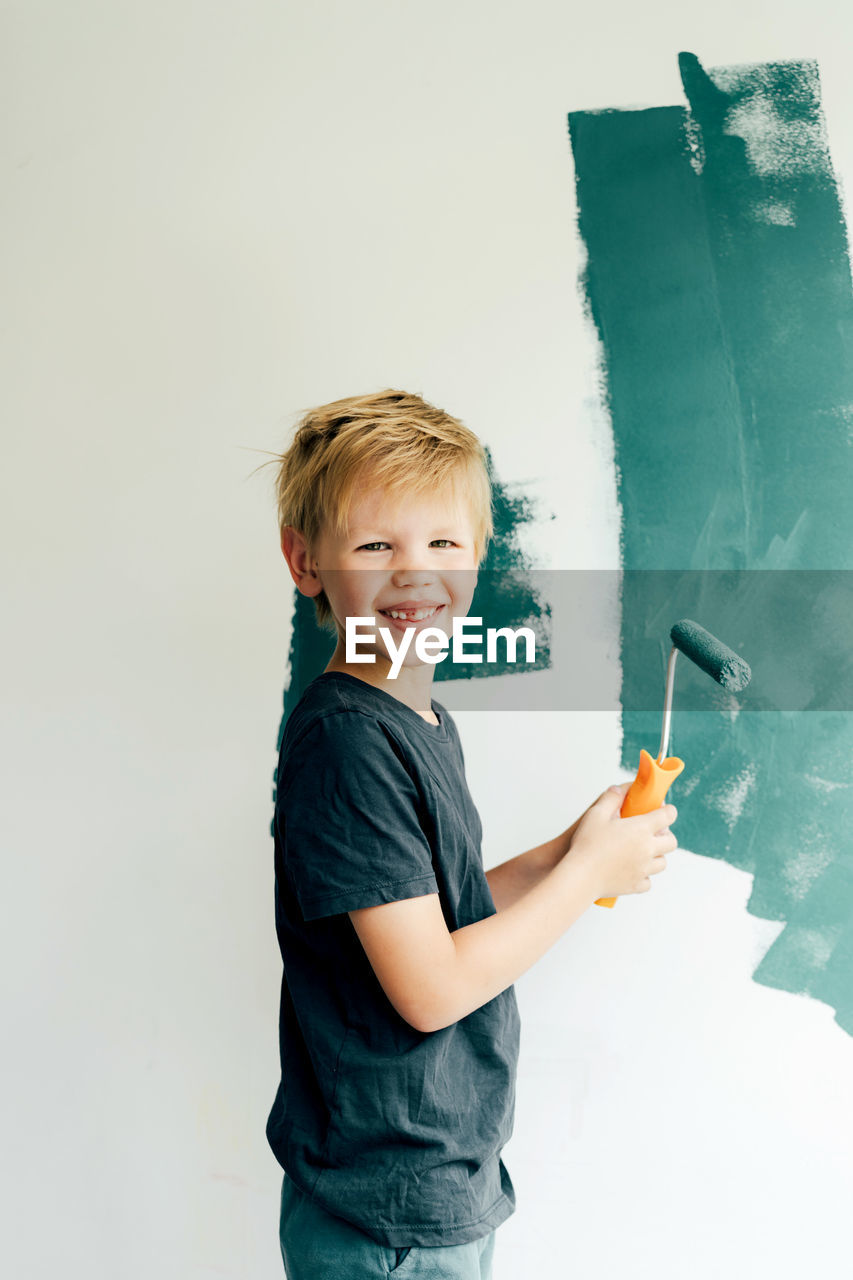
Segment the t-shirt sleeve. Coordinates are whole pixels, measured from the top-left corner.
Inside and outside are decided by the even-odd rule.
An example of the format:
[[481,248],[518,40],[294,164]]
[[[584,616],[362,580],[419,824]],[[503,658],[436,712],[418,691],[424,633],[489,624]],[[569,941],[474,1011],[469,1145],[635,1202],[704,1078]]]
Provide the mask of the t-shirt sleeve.
[[400,747],[377,719],[357,712],[344,711],[325,716],[294,744],[287,755],[277,789],[276,817],[286,872],[306,921],[361,908],[438,892],[430,845],[419,818],[423,806],[418,787],[402,759]]

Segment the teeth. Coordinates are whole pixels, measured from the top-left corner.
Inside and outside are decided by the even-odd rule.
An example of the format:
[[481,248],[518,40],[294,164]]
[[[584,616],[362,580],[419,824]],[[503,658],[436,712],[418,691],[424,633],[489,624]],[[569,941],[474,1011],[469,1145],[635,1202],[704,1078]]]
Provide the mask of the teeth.
[[438,605],[430,608],[406,611],[392,610],[383,611],[389,614],[392,618],[416,621],[424,618],[430,616],[437,611]]

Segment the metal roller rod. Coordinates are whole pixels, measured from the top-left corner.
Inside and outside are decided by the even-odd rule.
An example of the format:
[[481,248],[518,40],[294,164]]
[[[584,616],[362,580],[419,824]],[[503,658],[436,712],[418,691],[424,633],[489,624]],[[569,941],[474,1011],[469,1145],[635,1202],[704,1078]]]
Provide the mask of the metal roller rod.
[[657,762],[661,763],[666,757],[668,753],[671,724],[671,717],[674,687],[676,661],[678,650],[674,645],[670,653],[667,666],[666,685],[661,739]]

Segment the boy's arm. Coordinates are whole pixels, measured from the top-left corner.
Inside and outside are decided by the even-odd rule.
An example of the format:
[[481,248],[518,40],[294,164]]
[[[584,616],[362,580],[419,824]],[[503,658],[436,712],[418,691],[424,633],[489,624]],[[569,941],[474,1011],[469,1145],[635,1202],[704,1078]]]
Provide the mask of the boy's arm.
[[580,818],[573,825],[556,837],[490,869],[485,873],[496,909],[500,912],[510,906],[539,883],[543,878],[551,872],[568,851],[580,821]]
[[673,805],[649,814],[620,820],[618,811],[624,788],[604,794],[580,823],[571,855],[561,858],[538,882],[497,913],[450,933],[445,922],[437,893],[350,911],[350,917],[380,984],[397,1012],[415,1028],[426,1033],[448,1026],[494,998],[530,968],[598,897],[645,891],[651,886],[648,877],[665,868],[664,854],[677,846],[674,836],[660,828],[676,819]]

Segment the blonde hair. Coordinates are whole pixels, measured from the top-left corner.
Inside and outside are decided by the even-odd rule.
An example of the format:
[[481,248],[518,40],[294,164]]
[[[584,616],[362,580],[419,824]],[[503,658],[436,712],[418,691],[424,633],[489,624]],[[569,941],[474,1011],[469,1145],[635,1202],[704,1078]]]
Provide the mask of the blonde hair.
[[[482,560],[493,532],[491,493],[486,453],[477,437],[458,420],[414,394],[388,388],[372,394],[342,399],[308,410],[296,426],[293,440],[284,454],[275,456],[279,464],[276,485],[279,529],[292,525],[311,548],[324,528],[339,534],[345,532],[355,488],[366,475],[374,485],[390,492],[421,493],[451,485],[468,500],[473,520],[477,560]],[[325,591],[314,597],[318,623],[326,626],[333,617]]]

